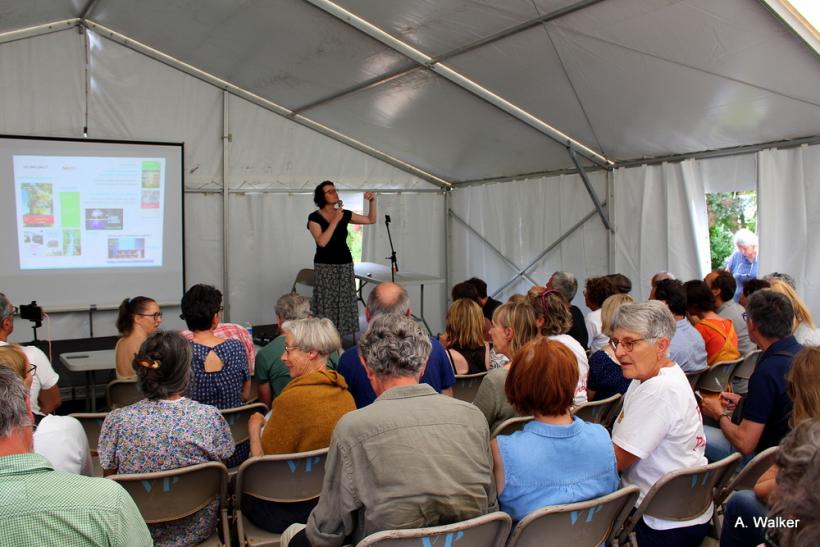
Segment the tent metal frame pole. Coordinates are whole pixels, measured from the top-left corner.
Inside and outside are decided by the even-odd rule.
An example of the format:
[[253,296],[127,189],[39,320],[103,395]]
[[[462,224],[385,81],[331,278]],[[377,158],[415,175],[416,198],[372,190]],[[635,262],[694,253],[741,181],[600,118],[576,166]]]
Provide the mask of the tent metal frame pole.
[[477,83],[401,40],[394,37],[380,28],[368,22],[330,0],[304,0],[408,58],[505,113],[529,126],[562,146],[577,148],[581,154],[591,162],[609,168],[613,163],[600,153],[567,135],[502,97],[491,92]]
[[230,133],[229,106],[229,98],[227,90],[223,90],[223,109],[222,148],[223,152],[222,171],[222,180],[223,186],[222,190],[223,202],[222,220],[223,224],[222,229],[223,234],[222,241],[223,279],[223,297],[224,317],[230,322],[230,306],[228,241],[229,235],[229,220],[230,216],[229,211],[230,202],[229,204],[230,152],[228,143],[232,142],[232,134]]
[[[510,260],[481,234],[471,226],[463,219],[450,209],[447,210],[450,217],[454,218],[458,221],[492,250],[509,266],[515,271],[519,271],[515,278],[522,277],[520,267]],[[523,274],[530,282],[537,285],[537,282],[527,275]]]
[[[271,194],[306,195],[312,195],[314,190],[302,189],[264,189],[242,188],[231,188],[227,191],[232,194],[252,195]],[[432,189],[381,189],[377,190],[369,189],[342,189],[340,193],[350,192],[357,193],[363,193],[369,191],[379,194],[444,194],[444,190]],[[185,188],[184,193],[217,194],[223,194],[223,188]]]
[[83,25],[81,18],[71,18],[63,20],[7,32],[0,33],[0,44],[8,43],[29,38],[40,36],[62,31]]
[[444,299],[446,304],[447,299],[446,295],[450,293],[451,285],[450,275],[451,269],[450,265],[451,255],[450,251],[451,245],[451,222],[449,213],[451,210],[451,202],[452,198],[451,191],[447,191],[444,195],[444,228],[445,232],[444,243],[444,266],[445,294]]
[[604,211],[600,201],[583,167],[579,161],[575,149],[569,146],[568,151],[570,156],[577,169],[579,174],[594,205],[596,210],[608,232],[612,231],[608,218]]
[[[493,298],[498,295],[515,282],[520,277],[525,277],[532,282],[532,279],[525,273],[539,262],[549,253],[581,227],[590,219],[595,216],[597,211],[593,210],[582,218],[579,222],[561,235],[533,260],[526,266],[518,271],[515,276],[492,294]],[[536,286],[540,284],[533,281]]]

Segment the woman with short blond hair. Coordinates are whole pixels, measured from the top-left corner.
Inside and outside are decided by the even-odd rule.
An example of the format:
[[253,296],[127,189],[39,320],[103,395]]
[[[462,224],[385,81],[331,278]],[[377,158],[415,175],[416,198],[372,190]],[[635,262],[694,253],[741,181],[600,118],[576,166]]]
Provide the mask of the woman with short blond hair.
[[484,325],[484,317],[480,306],[471,299],[462,298],[453,302],[448,309],[443,343],[455,372],[458,375],[479,373],[488,370],[490,366],[490,345],[484,341],[483,329]]

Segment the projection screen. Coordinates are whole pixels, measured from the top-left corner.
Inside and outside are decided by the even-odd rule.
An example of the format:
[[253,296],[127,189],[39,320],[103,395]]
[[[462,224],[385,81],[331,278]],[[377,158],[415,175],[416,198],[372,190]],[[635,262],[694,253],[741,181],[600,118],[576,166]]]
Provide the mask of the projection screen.
[[117,305],[126,297],[146,295],[160,302],[178,302],[184,289],[183,210],[183,144],[0,136],[0,289],[17,305],[35,300],[47,311],[87,310],[91,307],[106,308]]

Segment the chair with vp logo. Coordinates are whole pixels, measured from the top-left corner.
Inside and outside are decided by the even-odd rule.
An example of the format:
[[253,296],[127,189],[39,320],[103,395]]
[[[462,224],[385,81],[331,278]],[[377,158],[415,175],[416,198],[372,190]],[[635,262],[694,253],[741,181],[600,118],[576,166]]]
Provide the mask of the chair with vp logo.
[[511,519],[509,515],[503,512],[495,512],[452,524],[432,527],[402,530],[391,530],[374,533],[361,540],[355,547],[503,547],[505,543],[511,527]]

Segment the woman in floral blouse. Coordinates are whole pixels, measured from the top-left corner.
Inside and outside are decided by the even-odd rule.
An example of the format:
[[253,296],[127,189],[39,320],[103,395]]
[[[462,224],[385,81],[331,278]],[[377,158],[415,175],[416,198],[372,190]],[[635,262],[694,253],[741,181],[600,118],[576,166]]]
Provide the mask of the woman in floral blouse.
[[[143,343],[133,361],[140,388],[147,398],[132,405],[112,411],[103,423],[98,446],[100,461],[106,475],[164,471],[211,461],[223,461],[230,457],[235,449],[229,425],[215,407],[202,404],[185,397],[192,381],[191,344],[176,332],[155,332]],[[218,499],[193,515],[170,523],[148,525],[156,545],[191,545],[207,539],[217,525],[219,504]]]

